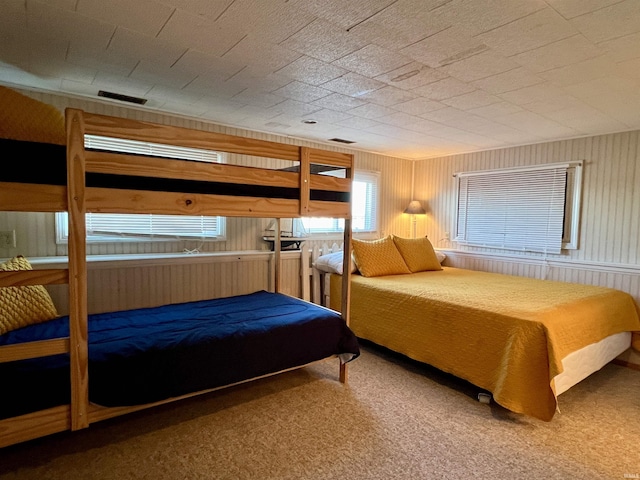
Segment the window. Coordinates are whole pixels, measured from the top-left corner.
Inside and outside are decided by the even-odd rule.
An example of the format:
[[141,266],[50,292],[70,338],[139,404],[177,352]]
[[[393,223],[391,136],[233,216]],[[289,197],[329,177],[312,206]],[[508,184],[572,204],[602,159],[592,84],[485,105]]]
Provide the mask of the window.
[[[355,232],[375,232],[377,228],[378,196],[378,186],[379,174],[376,172],[355,172],[352,184],[352,230]],[[309,234],[320,233],[331,233],[342,232],[344,229],[344,219],[316,217],[307,217],[301,219],[304,231]],[[334,170],[325,174],[334,174]]]
[[[195,216],[144,214],[118,214],[86,213],[87,242],[139,241],[189,239],[214,240],[223,239],[225,234],[225,218],[217,216]],[[109,150],[129,153],[207,162],[222,162],[220,153],[207,150],[179,147],[159,144],[87,135],[85,139],[85,147],[89,149]],[[58,243],[68,242],[68,213],[56,213],[56,230]]]
[[577,249],[578,221],[579,217],[582,163],[565,163],[486,171],[464,172],[456,175],[458,195],[455,241],[461,244],[524,251],[551,253],[560,253],[562,249]]

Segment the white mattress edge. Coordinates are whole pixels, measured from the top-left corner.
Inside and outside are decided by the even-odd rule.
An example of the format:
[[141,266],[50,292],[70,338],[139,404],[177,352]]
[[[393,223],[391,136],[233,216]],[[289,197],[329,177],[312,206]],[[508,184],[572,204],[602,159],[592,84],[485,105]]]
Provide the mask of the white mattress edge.
[[631,332],[622,332],[610,336],[598,342],[589,345],[569,354],[562,361],[564,371],[553,379],[555,386],[556,396],[567,391],[567,390],[593,373],[599,370],[612,360],[628,349],[631,345]]

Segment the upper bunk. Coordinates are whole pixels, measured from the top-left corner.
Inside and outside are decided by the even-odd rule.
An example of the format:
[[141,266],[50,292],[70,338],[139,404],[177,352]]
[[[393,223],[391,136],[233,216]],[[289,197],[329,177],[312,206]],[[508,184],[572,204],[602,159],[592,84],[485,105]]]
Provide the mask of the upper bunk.
[[[39,159],[37,168],[25,168],[23,162],[7,162],[0,172],[0,204],[5,211],[70,211],[68,198],[82,199],[82,208],[87,212],[211,215],[266,218],[290,218],[306,216],[350,218],[350,194],[353,156],[348,154],[236,136],[95,114],[68,108],[65,113],[66,131],[66,147],[50,143],[6,139],[4,144],[15,146],[21,157]],[[104,137],[207,150],[245,156],[275,159],[290,163],[286,168],[264,168],[234,164],[212,163],[90,149],[85,147],[85,135]],[[336,168],[345,170],[345,179],[311,172]]]

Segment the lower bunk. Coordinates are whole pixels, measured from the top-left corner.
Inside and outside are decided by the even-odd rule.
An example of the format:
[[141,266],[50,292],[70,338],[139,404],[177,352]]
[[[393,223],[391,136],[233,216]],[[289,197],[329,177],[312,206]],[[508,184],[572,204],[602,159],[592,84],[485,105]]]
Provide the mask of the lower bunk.
[[[304,366],[331,357],[340,357],[341,366],[358,357],[360,352],[357,339],[340,315],[330,310],[284,294],[261,291],[251,294],[126,311],[90,315],[88,323],[89,349],[89,422],[95,421],[158,404]],[[70,428],[70,363],[68,353],[53,356],[0,363],[0,376],[8,390],[0,400],[0,447]],[[61,317],[50,321],[18,329],[0,336],[0,354],[3,347],[69,337],[69,317]]]

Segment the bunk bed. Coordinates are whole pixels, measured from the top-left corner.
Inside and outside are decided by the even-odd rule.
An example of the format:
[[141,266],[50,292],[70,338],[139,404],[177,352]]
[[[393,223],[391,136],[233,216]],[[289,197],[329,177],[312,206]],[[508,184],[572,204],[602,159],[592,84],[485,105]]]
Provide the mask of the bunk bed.
[[[65,112],[63,142],[26,138],[2,140],[27,158],[39,158],[38,168],[26,168],[18,162],[6,163],[0,173],[0,211],[69,212],[69,248],[67,269],[0,268],[0,289],[42,288],[46,285],[69,284],[69,315],[0,333],[0,367],[4,386],[3,397],[15,396],[18,401],[4,404],[0,424],[0,447],[59,432],[86,428],[92,423],[134,411],[305,366],[329,358],[339,358],[339,380],[347,382],[347,363],[359,355],[358,341],[349,328],[348,313],[342,315],[280,292],[280,242],[275,241],[275,291],[104,314],[87,314],[86,212],[214,215],[279,219],[306,216],[331,216],[345,219],[344,242],[350,244],[350,198],[353,157],[347,154],[89,113],[68,107]],[[85,134],[212,150],[247,156],[280,159],[298,163],[295,172],[230,164],[216,164],[85,149]],[[313,164],[345,169],[345,179],[311,174]],[[349,312],[349,278],[344,284],[344,312]],[[20,394],[10,380],[20,383],[26,393]],[[212,332],[205,323],[216,323]]]
[[[351,274],[350,306],[350,325],[357,336],[459,377],[492,394],[494,400],[507,409],[549,422],[558,410],[558,396],[617,357],[632,346],[632,332],[640,332],[640,310],[631,295],[616,289],[523,277],[442,266],[427,238],[407,239],[390,236],[373,242],[353,241],[354,263],[349,270],[331,264],[330,257],[316,260],[315,265],[330,276],[330,307],[340,312],[340,292],[345,271]],[[383,263],[379,259],[383,247],[386,251]]]

